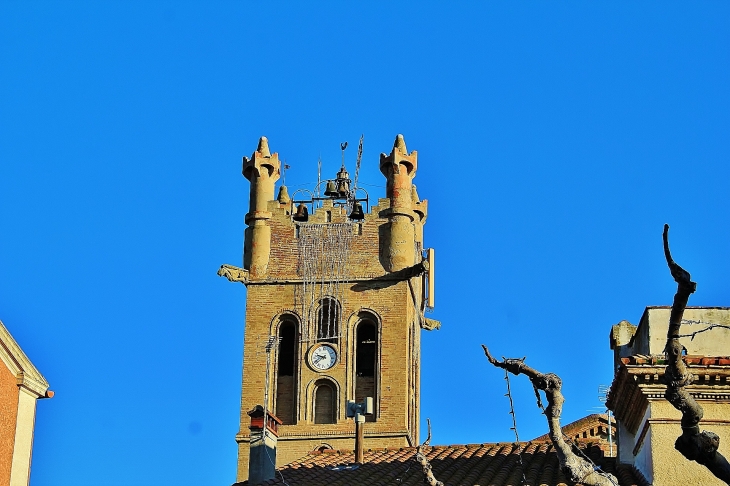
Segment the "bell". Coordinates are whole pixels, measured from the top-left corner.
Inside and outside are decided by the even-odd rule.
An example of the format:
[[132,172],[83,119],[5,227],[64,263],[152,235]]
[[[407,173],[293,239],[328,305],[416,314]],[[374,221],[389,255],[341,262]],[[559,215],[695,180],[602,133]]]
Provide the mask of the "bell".
[[349,190],[349,183],[345,180],[340,180],[338,184],[337,190],[340,197],[347,197],[350,191]]
[[351,214],[349,215],[349,219],[354,220],[360,221],[364,219],[364,215],[361,203],[356,201],[353,206],[353,208]]
[[304,222],[308,221],[308,210],[305,204],[304,203],[300,203],[295,214],[294,213],[293,220],[296,221],[300,222]]
[[338,197],[339,193],[334,180],[328,180],[327,183],[326,188],[324,194],[327,197]]

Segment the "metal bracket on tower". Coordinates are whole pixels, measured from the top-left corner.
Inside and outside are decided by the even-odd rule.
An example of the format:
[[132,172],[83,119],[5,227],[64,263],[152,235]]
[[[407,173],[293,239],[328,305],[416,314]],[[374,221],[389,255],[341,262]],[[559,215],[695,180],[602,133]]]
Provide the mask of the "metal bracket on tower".
[[363,417],[364,422],[364,415],[371,415],[374,413],[373,398],[371,397],[366,397],[362,403],[357,403],[351,400],[348,401],[346,407],[346,417],[351,418],[355,417],[356,419],[358,415]]
[[356,431],[355,444],[355,462],[361,465],[364,461],[364,453],[363,448],[365,415],[372,415],[374,410],[372,397],[366,397],[362,403],[357,403],[351,400],[347,402],[346,411],[347,418],[354,417]]

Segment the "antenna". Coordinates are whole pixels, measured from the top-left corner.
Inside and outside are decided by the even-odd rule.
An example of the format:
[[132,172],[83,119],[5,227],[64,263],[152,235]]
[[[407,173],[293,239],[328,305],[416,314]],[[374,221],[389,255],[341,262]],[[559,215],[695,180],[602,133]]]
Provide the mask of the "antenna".
[[281,338],[269,335],[265,344],[266,358],[266,371],[265,375],[264,398],[263,410],[264,414],[264,425],[263,432],[265,437],[267,433],[267,429],[266,424],[268,420],[268,416],[269,392],[270,371],[271,363],[271,350],[280,342]]
[[282,185],[286,185],[286,170],[290,168],[291,167],[287,164],[285,159],[284,161],[282,173]]
[[613,457],[613,447],[612,432],[611,411],[606,406],[607,399],[610,386],[606,385],[599,385],[598,390],[598,397],[599,401],[603,404],[606,411],[608,425],[607,426],[609,442],[610,456]]
[[342,167],[346,166],[345,165],[345,151],[348,145],[348,142],[346,141],[340,144],[342,152]]
[[318,167],[317,180],[316,193],[316,197],[319,198],[320,196],[321,173],[322,164],[321,155],[321,153],[318,159]]
[[362,134],[359,141],[358,151],[356,163],[354,182],[354,186],[353,193],[357,192],[358,183],[358,179],[361,162],[363,147],[364,134]]

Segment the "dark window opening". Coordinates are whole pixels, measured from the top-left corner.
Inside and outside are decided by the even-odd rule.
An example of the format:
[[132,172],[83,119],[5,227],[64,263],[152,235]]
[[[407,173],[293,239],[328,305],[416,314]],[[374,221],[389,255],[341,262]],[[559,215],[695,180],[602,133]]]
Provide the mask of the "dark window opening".
[[376,341],[376,328],[372,323],[365,321],[359,325],[357,330],[356,371],[357,376],[373,377],[375,373]]
[[280,342],[278,352],[275,413],[281,420],[284,425],[295,424],[296,371],[297,355],[297,327],[296,323],[289,321],[285,321],[280,325],[279,332]]
[[281,325],[280,330],[279,358],[278,365],[278,372],[279,376],[293,376],[295,368],[296,342],[296,329],[294,323],[286,322]]
[[[362,320],[356,328],[355,385],[355,398],[356,402],[360,403],[367,397],[372,397],[374,401],[375,407],[377,407],[376,384],[377,353],[378,345],[377,329],[375,323],[370,320]],[[377,412],[372,415],[366,416],[366,421],[371,422],[375,421]]]

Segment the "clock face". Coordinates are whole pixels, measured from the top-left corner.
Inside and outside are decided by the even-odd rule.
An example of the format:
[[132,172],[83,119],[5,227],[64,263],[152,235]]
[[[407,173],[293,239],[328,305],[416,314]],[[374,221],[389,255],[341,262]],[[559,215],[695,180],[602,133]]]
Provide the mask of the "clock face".
[[314,347],[310,355],[310,362],[315,369],[321,371],[327,370],[333,367],[337,358],[337,352],[333,347],[325,344],[321,344]]

